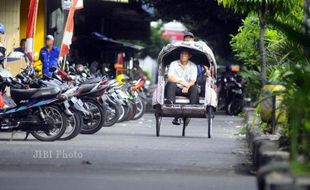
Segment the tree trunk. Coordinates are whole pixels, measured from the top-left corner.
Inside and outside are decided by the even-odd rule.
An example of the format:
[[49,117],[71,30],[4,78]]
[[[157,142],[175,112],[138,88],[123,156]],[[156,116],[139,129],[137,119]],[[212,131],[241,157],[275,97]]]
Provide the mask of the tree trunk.
[[267,78],[266,58],[265,40],[265,36],[266,26],[265,17],[262,13],[259,18],[260,22],[260,26],[259,41],[259,49],[260,57],[261,75],[261,84],[264,85],[266,84]]
[[[304,3],[304,18],[305,32],[309,37],[310,35],[310,0],[305,0]],[[310,54],[309,47],[304,47],[305,54],[309,56]]]
[[306,33],[309,34],[310,32],[310,0],[305,0],[304,3],[304,20]]

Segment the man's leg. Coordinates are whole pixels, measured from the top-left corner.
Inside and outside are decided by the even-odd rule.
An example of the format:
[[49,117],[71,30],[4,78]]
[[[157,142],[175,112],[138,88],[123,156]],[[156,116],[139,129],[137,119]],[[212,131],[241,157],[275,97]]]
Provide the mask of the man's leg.
[[[174,103],[175,103],[175,97],[176,95],[180,95],[181,91],[177,86],[176,83],[169,82],[166,84],[165,91],[165,98],[170,101]],[[175,117],[172,122],[175,125],[180,125],[179,118]]]
[[174,103],[175,102],[175,98],[177,89],[177,85],[176,83],[168,82],[165,87],[165,98],[170,101]]
[[191,86],[188,92],[188,95],[190,100],[190,104],[199,104],[199,90],[197,86],[196,85],[192,85],[194,86]]

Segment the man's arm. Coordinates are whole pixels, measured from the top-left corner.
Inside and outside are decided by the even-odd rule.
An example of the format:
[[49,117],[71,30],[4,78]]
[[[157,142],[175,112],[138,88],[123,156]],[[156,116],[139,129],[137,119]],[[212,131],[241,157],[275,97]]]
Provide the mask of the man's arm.
[[42,63],[43,66],[44,57],[43,56],[43,49],[41,49],[39,53],[39,59]]
[[197,79],[198,71],[197,66],[193,66],[195,67],[192,67],[190,79],[190,82],[188,83],[189,87],[187,88],[189,88],[194,85],[195,85]]
[[188,85],[190,84],[176,77],[172,74],[169,74],[168,72],[168,81],[171,82],[183,85],[185,87],[189,88],[190,86]]
[[192,80],[188,83],[189,87],[188,88],[194,85],[195,85],[196,81],[196,79],[194,80]]

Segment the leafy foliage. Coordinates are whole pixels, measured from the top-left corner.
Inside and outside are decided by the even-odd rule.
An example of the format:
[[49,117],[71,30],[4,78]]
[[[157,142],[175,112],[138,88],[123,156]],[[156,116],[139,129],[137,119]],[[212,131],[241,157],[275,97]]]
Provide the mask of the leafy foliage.
[[[261,80],[262,84],[265,84],[267,79],[267,69],[266,67],[267,63],[266,58],[266,54],[265,39],[266,35],[265,31],[268,19],[273,19],[280,15],[281,16],[288,14],[296,5],[296,0],[218,0],[218,4],[223,4],[224,7],[230,8],[239,13],[253,13],[257,15],[259,19],[259,50],[261,73]],[[297,0],[300,2],[302,0]]]
[[271,15],[269,16],[273,16],[276,14],[285,14],[290,12],[295,5],[296,4],[296,0],[219,0],[217,1],[225,7],[231,8],[237,12],[246,13],[256,12],[258,13],[262,11],[265,11],[265,13]]
[[157,57],[162,48],[163,47],[169,43],[169,41],[162,39],[162,35],[161,30],[162,25],[158,25],[157,27],[151,27],[151,34],[149,42],[146,42],[145,46],[146,48],[146,54],[151,56],[152,58],[157,59]]
[[[232,35],[232,39],[230,43],[232,47],[234,53],[237,60],[243,63],[242,69],[240,73],[247,82],[247,92],[250,97],[255,100],[258,98],[261,86],[259,79],[261,70],[259,60],[259,50],[258,46],[259,40],[259,21],[257,16],[251,14],[243,21],[243,25],[238,29],[239,33],[235,35]],[[287,56],[284,56],[283,46],[286,42],[286,38],[284,34],[270,26],[268,26],[266,32],[265,42],[266,46],[267,68],[268,77],[269,81],[275,82],[279,82],[281,79],[281,72],[277,72],[281,69],[284,69],[286,64],[284,60],[286,60]]]
[[[259,52],[258,48],[259,34],[259,21],[257,16],[250,15],[243,21],[243,25],[238,29],[239,33],[232,36],[232,39],[230,43],[232,47],[235,54],[236,59],[246,64],[246,65],[250,65],[259,66]],[[285,36],[280,32],[276,30],[271,27],[267,27],[266,33],[265,40],[267,55],[267,60],[268,64],[275,64],[281,61],[279,57],[278,57],[280,53],[281,45],[285,40]]]
[[[244,67],[243,76],[249,80],[253,81],[257,80],[259,71],[258,62],[258,49],[257,45],[259,29],[259,24],[258,20],[261,13],[255,8],[258,4],[253,3],[274,3],[278,4],[268,4],[274,8],[265,8],[269,15],[265,41],[266,45],[266,50],[268,77],[269,81],[276,82],[281,81],[285,82],[286,89],[285,103],[288,113],[288,123],[285,130],[289,137],[291,158],[293,167],[300,172],[310,174],[310,90],[308,80],[310,77],[310,56],[305,50],[309,47],[310,41],[309,34],[304,33],[303,12],[303,2],[299,0],[293,6],[288,0],[287,5],[280,4],[286,1],[249,0],[219,0],[224,6],[231,7],[236,11],[246,12],[251,13],[245,20],[237,35],[234,35],[231,44],[238,60],[244,62]],[[277,9],[275,9],[283,6],[287,6],[282,10],[277,13],[288,13],[285,15],[277,14],[275,17],[269,14],[276,13]],[[255,81],[248,90],[254,92],[257,85]],[[248,5],[241,4],[248,1]],[[305,10],[309,10],[308,6]],[[238,5],[233,3],[239,3]]]
[[289,131],[291,142],[291,146],[292,160],[296,160],[298,155],[304,155],[304,162],[310,162],[310,108],[310,91],[309,84],[307,80],[310,76],[310,63],[307,61],[302,61],[291,67],[291,73],[286,75],[285,81],[287,82],[287,88],[288,88],[286,100],[288,106],[289,114],[289,125],[290,129]]

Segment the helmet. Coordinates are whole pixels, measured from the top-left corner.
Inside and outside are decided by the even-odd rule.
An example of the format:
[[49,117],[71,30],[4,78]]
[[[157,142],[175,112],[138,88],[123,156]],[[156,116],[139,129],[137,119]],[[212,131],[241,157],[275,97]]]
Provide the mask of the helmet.
[[129,78],[127,75],[123,74],[119,74],[116,78],[117,82],[118,80],[118,83],[122,84],[125,84],[126,81],[130,79]]
[[3,24],[1,22],[0,25],[0,34],[4,34],[5,32],[5,28]]

